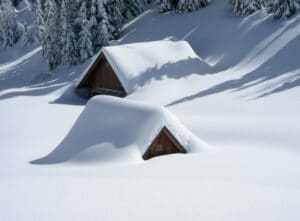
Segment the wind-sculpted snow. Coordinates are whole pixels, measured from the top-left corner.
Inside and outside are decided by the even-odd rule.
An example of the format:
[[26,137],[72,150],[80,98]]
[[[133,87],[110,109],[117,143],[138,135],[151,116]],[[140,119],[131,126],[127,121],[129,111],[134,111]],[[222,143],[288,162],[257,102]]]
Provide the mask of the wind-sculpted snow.
[[118,154],[129,157],[128,159],[142,160],[141,157],[164,126],[168,128],[177,139],[186,149],[190,153],[205,149],[207,145],[202,141],[190,132],[178,121],[174,115],[164,108],[158,107],[124,99],[107,96],[98,96],[91,99],[67,136],[58,147],[46,157],[32,162],[38,164],[45,164],[63,162],[73,158],[78,154],[87,149],[93,147],[93,149],[99,148],[99,151],[107,145],[111,147],[106,149],[109,152],[103,153],[107,158],[102,160],[109,161],[109,157],[113,155],[116,150],[121,149]]

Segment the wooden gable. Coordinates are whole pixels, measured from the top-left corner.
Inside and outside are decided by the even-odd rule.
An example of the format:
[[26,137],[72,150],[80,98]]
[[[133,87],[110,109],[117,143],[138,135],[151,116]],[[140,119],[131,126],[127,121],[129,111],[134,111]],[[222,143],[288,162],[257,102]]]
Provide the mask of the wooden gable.
[[186,153],[186,151],[178,141],[167,128],[168,127],[163,127],[163,128],[157,136],[144,154],[143,157],[144,161],[154,157],[168,154],[179,153]]
[[107,60],[103,54],[101,54],[97,60],[94,63],[86,75],[80,83],[77,88],[80,89],[84,88],[89,90],[89,97],[99,94],[113,95],[116,96],[122,97],[126,96],[126,92],[116,74]]

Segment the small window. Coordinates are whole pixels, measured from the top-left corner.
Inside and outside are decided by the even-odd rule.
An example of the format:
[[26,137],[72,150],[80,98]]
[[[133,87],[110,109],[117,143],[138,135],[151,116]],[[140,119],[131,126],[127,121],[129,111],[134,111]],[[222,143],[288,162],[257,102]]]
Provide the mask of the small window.
[[158,152],[162,152],[163,150],[163,145],[160,144],[156,146],[157,153]]

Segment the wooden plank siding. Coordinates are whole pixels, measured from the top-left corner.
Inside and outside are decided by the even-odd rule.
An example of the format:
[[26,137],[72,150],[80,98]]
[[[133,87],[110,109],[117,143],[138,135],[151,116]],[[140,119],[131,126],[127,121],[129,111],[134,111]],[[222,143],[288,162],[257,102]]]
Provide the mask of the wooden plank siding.
[[179,153],[186,153],[186,151],[182,146],[177,140],[166,127],[164,127],[157,136],[144,154],[143,157],[144,161],[154,157],[168,154]]
[[79,85],[78,88],[86,88],[92,91],[93,90],[93,95],[95,95],[94,92],[97,91],[101,92],[101,90],[94,90],[92,89],[109,89],[106,91],[115,91],[120,93],[113,93],[112,95],[118,94],[122,94],[126,95],[126,93],[120,81],[109,63],[103,54],[101,54],[99,58],[95,62],[95,63],[88,72]]

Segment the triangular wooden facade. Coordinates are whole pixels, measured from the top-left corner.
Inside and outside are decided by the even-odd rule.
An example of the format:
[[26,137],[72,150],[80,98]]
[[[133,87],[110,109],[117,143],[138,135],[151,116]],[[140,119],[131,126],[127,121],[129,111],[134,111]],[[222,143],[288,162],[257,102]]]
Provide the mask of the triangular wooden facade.
[[122,84],[106,58],[102,52],[88,71],[77,87],[78,92],[85,97],[91,97],[95,95],[101,94],[110,95],[121,97],[127,96]]
[[168,154],[179,153],[186,153],[186,151],[184,148],[166,127],[163,127],[159,134],[156,137],[145,153],[143,155],[143,160],[147,160],[154,157]]

